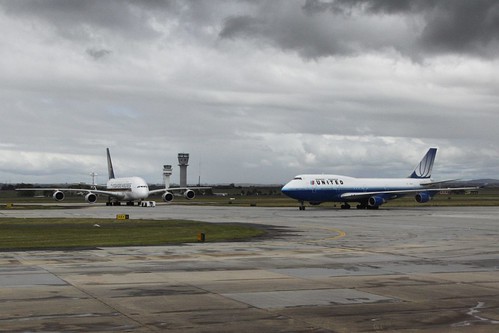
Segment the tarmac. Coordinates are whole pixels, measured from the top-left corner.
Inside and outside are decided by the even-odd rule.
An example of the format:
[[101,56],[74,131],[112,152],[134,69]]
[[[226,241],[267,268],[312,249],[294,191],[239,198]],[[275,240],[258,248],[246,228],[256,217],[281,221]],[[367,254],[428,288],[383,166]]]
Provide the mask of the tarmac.
[[212,222],[238,222],[264,225],[272,230],[269,237],[244,242],[200,243],[172,246],[101,248],[88,250],[0,252],[0,332],[325,332],[499,332],[499,207],[448,207],[382,208],[378,210],[348,210],[313,208],[301,211],[296,208],[231,207],[159,205],[153,208],[135,207],[109,207],[93,205],[85,208],[50,210],[0,210],[0,217],[114,217],[118,214],[129,214],[130,218],[188,219]]

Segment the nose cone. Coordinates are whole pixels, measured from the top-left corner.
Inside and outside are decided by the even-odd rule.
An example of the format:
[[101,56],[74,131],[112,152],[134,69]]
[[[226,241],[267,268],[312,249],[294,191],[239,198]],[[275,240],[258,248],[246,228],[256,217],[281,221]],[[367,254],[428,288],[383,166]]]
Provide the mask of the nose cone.
[[283,194],[287,194],[288,191],[289,193],[289,181],[288,183],[284,185],[281,189],[281,191]]
[[144,199],[148,197],[149,195],[149,190],[148,186],[142,186],[144,187],[140,187],[137,189],[137,193],[138,197]]
[[285,195],[289,197],[294,198],[293,193],[295,192],[293,191],[294,187],[292,184],[293,181],[290,181],[281,188],[281,192]]

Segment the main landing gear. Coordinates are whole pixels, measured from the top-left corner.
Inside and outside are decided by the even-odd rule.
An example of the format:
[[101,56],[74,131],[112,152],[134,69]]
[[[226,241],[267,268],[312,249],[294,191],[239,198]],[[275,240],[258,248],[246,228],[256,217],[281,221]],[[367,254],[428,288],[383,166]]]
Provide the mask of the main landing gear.
[[366,204],[359,204],[358,206],[357,204],[357,209],[370,209],[368,210],[373,209],[379,209],[379,206],[370,206]]
[[[367,204],[363,204],[361,203],[356,206],[357,209],[377,209],[380,207],[378,206],[370,206]],[[349,209],[352,207],[349,204],[345,202],[345,203],[341,205],[341,209]]]
[[[119,201],[111,201],[111,200],[106,202],[106,206],[121,206],[121,202]],[[127,201],[126,204],[126,206],[134,206],[135,204],[135,202],[131,201]],[[138,202],[137,205],[140,206],[141,204],[141,202]]]
[[[369,206],[366,201],[366,203],[361,203],[356,206],[357,209],[379,209],[379,206]],[[339,207],[342,209],[350,209],[351,207],[351,205],[346,202]],[[306,209],[306,206],[305,206],[303,201],[300,201],[299,210],[301,211]]]

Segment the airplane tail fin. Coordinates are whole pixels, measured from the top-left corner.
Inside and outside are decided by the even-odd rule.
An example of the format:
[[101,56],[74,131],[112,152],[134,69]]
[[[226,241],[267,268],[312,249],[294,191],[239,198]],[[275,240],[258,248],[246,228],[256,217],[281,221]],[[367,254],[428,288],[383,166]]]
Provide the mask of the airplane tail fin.
[[436,156],[437,148],[430,148],[413,172],[409,177],[410,178],[430,178],[434,161]]
[[109,179],[114,179],[115,177],[113,168],[111,159],[110,154],[109,148],[106,148],[107,152],[107,156],[108,170]]

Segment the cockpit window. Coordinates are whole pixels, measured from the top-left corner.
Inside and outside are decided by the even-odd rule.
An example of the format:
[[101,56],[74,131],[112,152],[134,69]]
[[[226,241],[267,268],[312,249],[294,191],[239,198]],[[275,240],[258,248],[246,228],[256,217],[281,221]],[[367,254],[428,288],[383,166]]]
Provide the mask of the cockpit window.
[[294,180],[302,180],[302,178],[300,177],[295,177]]

